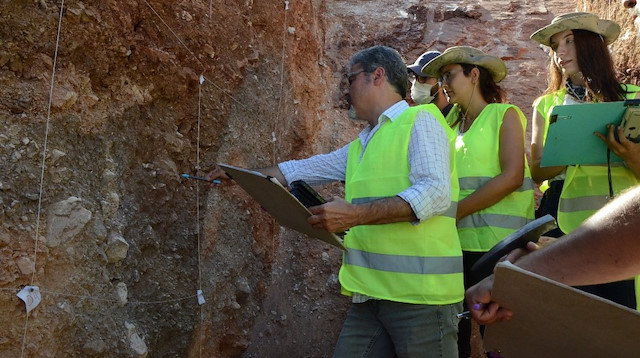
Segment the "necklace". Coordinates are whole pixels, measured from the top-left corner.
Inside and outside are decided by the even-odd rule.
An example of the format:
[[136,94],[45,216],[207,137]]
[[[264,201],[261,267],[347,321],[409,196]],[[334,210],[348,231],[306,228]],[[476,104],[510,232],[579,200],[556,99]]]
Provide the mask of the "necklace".
[[470,108],[472,99],[475,92],[475,84],[470,95],[466,110],[463,112],[461,112],[462,116],[462,119],[460,124],[458,128],[459,133],[462,134],[466,132],[465,127],[468,112]]
[[[472,126],[476,116],[471,116],[467,117],[469,109],[468,109],[463,113],[462,114],[462,119],[460,123],[459,130],[460,134],[466,133],[470,128]],[[468,125],[467,127],[467,123],[469,123]]]
[[585,86],[575,85],[571,83],[570,79],[567,79],[565,86],[567,88],[567,92],[573,97],[579,101],[584,103],[586,96],[586,88]]
[[461,134],[465,132],[464,128],[466,121],[466,117],[465,113],[462,113],[462,119],[458,128],[458,132]]

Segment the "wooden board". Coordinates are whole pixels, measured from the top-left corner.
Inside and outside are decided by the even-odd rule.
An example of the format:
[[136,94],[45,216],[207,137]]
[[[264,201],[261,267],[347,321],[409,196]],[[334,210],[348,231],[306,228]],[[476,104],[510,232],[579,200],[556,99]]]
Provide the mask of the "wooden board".
[[640,357],[640,313],[636,311],[521,269],[511,263],[501,263],[496,266],[494,288],[492,294],[492,299],[513,311],[513,320],[489,325],[485,331],[484,343],[486,351],[499,351],[503,358],[519,357],[524,358],[611,357],[622,358],[631,357],[635,358]]

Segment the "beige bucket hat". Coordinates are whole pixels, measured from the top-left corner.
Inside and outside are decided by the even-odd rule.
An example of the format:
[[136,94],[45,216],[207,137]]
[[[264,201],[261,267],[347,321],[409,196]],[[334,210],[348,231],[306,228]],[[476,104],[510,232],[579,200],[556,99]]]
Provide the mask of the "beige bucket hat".
[[614,42],[619,35],[621,30],[619,25],[612,21],[598,18],[595,14],[583,12],[575,12],[558,15],[554,18],[550,24],[534,32],[529,38],[543,45],[550,46],[551,37],[556,34],[563,31],[577,29],[590,31],[602,36],[604,42],[608,45]]
[[422,72],[429,77],[439,78],[440,74],[440,69],[445,66],[451,64],[467,64],[476,65],[484,68],[490,72],[496,84],[506,77],[507,71],[506,65],[500,58],[489,55],[475,48],[467,46],[455,46],[447,49],[440,55],[430,61],[422,68]]

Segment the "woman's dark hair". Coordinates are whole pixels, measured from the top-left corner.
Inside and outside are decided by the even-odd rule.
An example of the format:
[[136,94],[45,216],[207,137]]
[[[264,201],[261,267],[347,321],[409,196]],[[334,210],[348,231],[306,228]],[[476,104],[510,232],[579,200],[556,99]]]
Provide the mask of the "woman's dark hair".
[[[494,80],[491,73],[483,67],[470,64],[460,64],[463,70],[464,76],[469,76],[473,68],[478,68],[480,73],[479,80],[479,84],[480,94],[487,103],[505,103],[506,99],[505,92]],[[458,117],[451,125],[452,128],[462,121],[463,113],[459,106],[458,109]]]
[[[589,102],[605,102],[622,100],[627,92],[620,86],[615,73],[612,57],[606,45],[601,36],[591,31],[574,29],[572,30],[576,52],[577,63],[582,75],[585,80],[586,92],[585,100]],[[555,64],[553,49],[550,54],[551,57],[549,67],[548,86],[544,94],[549,94],[565,87],[566,78],[564,78],[560,67]]]

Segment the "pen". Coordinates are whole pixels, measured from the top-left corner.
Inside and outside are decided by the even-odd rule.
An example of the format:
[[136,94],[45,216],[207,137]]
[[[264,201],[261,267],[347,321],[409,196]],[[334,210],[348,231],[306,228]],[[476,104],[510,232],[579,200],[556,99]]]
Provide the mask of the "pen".
[[[470,319],[471,317],[471,312],[469,311],[465,311],[455,315],[459,319]],[[483,308],[483,304],[479,303],[475,303],[473,306],[473,309],[476,310],[480,310]]]
[[199,180],[208,182],[216,184],[221,184],[221,181],[217,179],[211,180],[209,180],[206,178],[194,176],[187,174],[181,174],[181,177],[191,179]]

